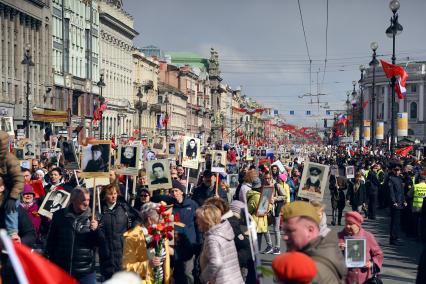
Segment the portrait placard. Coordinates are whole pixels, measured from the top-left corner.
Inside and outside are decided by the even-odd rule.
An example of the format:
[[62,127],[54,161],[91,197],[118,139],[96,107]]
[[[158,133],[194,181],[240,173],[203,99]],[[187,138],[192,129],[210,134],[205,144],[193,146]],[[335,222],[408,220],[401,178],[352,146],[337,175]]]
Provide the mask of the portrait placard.
[[139,165],[139,161],[138,157],[140,157],[140,146],[136,145],[120,145],[117,155],[117,164],[120,165],[120,169],[117,170],[117,173],[124,175],[129,175],[133,176],[138,175]]
[[337,165],[334,165],[330,167],[330,174],[335,176],[335,177],[339,176],[339,170]]
[[273,194],[274,192],[274,188],[273,186],[269,187],[270,186],[264,186],[262,190],[257,209],[256,216],[261,217],[267,215],[270,203],[271,203]]
[[167,142],[167,154],[170,156],[176,156],[178,152],[177,147],[177,143],[173,142],[169,142],[168,144]]
[[58,137],[55,135],[51,135],[49,138],[49,144],[51,149],[56,149],[57,147],[58,141]]
[[189,181],[189,183],[196,184],[197,184],[199,176],[199,170],[198,168],[196,169],[189,168],[188,171],[189,171],[188,175]]
[[79,165],[78,160],[74,146],[74,142],[72,141],[62,141],[61,146],[62,156],[64,160],[64,165],[65,169],[74,170],[75,170],[79,169]]
[[182,165],[187,168],[198,169],[198,164],[201,158],[201,152],[200,139],[191,137],[184,137],[183,154]]
[[100,177],[108,177],[109,175],[111,160],[111,141],[103,140],[92,140],[89,144],[82,147],[82,156],[81,167],[82,171],[81,175],[83,178]]
[[63,190],[53,190],[46,195],[40,207],[38,212],[39,214],[49,218],[50,219],[52,219],[53,213],[59,210],[64,208],[68,205],[70,198],[70,193],[67,192]]
[[16,135],[14,133],[13,121],[13,117],[1,117],[0,120],[0,129],[3,131],[7,132],[8,135],[12,136]]
[[279,160],[275,161],[275,162],[271,164],[271,166],[276,165],[281,173],[285,172],[285,168],[281,161]]
[[157,159],[156,154],[154,151],[146,149],[144,155],[144,161],[150,161],[155,160]]
[[212,152],[212,162],[211,171],[215,173],[225,173],[226,171],[226,151],[221,151],[215,150],[213,151]]
[[364,239],[360,239],[346,238],[345,241],[346,246],[345,253],[345,258],[346,266],[349,268],[354,268],[358,267],[361,268],[365,266],[366,260],[366,240]]
[[23,160],[24,158],[24,149],[22,148],[14,148],[13,151],[14,154],[18,160]]
[[345,169],[346,174],[346,178],[354,178],[355,176],[355,171],[354,166],[347,166]]
[[165,153],[166,147],[166,138],[163,136],[158,136],[153,139],[152,149],[156,150],[158,154],[159,153]]
[[228,174],[227,177],[227,182],[229,186],[231,189],[235,189],[237,188],[239,183],[238,180],[238,174]]
[[145,163],[145,167],[147,175],[147,181],[149,190],[154,191],[152,190],[159,189],[168,189],[172,187],[169,163],[168,159],[163,159],[159,160],[152,160]]
[[323,198],[327,183],[328,180],[329,166],[321,164],[309,162],[306,162],[303,172],[301,182],[299,188],[298,196],[306,199],[313,200],[321,201]]

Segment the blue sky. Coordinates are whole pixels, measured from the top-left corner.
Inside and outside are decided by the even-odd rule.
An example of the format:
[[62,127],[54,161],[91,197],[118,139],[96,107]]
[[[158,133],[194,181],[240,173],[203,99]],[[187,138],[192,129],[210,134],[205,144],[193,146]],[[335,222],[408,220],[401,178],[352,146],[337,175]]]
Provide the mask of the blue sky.
[[[352,81],[360,78],[359,64],[367,65],[371,56],[370,42],[377,41],[379,45],[378,54],[390,61],[392,46],[392,41],[384,35],[391,16],[388,0],[329,0],[328,20],[327,63],[326,71],[324,74],[324,63],[326,51],[326,0],[300,0],[310,56],[312,60],[311,71],[303,34],[297,0],[156,0],[152,1],[140,0],[124,0],[124,9],[134,16],[135,28],[140,34],[135,40],[135,46],[155,45],[166,51],[190,51],[208,57],[211,46],[218,50],[221,62],[222,76],[225,82],[235,88],[241,85],[244,93],[269,107],[275,107],[290,123],[311,126],[326,114],[324,108],[318,113],[316,104],[309,104],[310,98],[299,99],[298,96],[311,92],[317,94],[317,71],[320,92],[328,95],[320,97],[320,101],[327,101],[332,109],[341,109],[346,98],[346,92],[352,90]],[[426,60],[426,0],[401,0],[400,21],[404,28],[403,32],[397,39],[397,60],[415,59]],[[304,114],[306,110],[311,110],[314,116],[308,117]],[[289,115],[290,110],[296,111],[294,116]]]

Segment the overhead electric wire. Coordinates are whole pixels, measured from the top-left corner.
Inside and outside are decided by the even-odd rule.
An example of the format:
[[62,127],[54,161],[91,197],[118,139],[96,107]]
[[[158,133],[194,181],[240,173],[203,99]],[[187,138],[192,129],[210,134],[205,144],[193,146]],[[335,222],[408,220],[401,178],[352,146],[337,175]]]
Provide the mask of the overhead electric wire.
[[320,90],[321,92],[323,82],[324,82],[327,65],[328,49],[328,34],[329,16],[329,0],[326,0],[326,24],[325,41],[325,58],[324,63],[323,76],[321,84]]
[[300,0],[298,0],[298,5],[301,22],[302,28],[303,31],[305,44],[309,61],[309,92],[311,95],[312,91],[311,88],[312,78],[311,80],[312,72],[312,62],[309,50],[306,33],[304,25],[303,16],[300,3]]

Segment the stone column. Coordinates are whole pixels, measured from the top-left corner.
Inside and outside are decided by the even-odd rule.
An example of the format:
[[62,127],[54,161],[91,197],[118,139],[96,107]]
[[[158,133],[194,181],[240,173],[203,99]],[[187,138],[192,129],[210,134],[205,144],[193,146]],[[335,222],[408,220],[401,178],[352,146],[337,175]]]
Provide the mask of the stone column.
[[419,88],[419,110],[418,121],[424,121],[424,83],[422,82],[418,84]]
[[389,119],[389,87],[387,83],[384,87],[384,109],[383,118],[384,122],[387,122]]
[[[399,112],[404,112],[404,100],[398,99],[399,107]],[[397,97],[397,94],[394,95]]]

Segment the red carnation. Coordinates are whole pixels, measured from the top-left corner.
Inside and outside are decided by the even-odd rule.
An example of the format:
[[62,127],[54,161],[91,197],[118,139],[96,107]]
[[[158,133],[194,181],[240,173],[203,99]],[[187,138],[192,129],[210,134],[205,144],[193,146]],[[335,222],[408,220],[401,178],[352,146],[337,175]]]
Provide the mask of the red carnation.
[[159,240],[160,242],[161,236],[159,234],[155,234],[153,237],[154,241],[158,242]]
[[180,218],[179,213],[176,213],[174,216],[174,221],[176,222],[180,222]]
[[171,233],[167,233],[167,236],[168,240],[172,240],[173,239],[173,235]]

